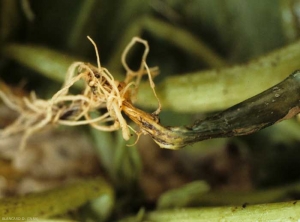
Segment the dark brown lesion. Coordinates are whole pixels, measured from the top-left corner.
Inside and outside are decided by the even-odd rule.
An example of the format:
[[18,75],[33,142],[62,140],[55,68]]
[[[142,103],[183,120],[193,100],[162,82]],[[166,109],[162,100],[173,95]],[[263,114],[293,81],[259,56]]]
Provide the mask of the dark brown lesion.
[[161,148],[177,149],[199,141],[213,138],[239,136],[253,133],[278,122],[291,118],[300,112],[300,70],[295,72],[278,84],[257,95],[216,114],[201,120],[197,120],[192,126],[172,127],[165,127],[160,125],[156,118],[152,115],[136,108],[129,102],[124,103],[123,111],[136,123],[140,126],[142,132],[150,134],[155,141]]
[[124,101],[123,106],[123,112],[133,121],[140,127],[141,132],[145,134],[149,134],[160,147],[174,149],[180,142],[177,140],[182,140],[182,135],[175,132],[174,132],[168,128],[160,125],[158,117],[156,115],[147,113],[133,106],[130,102],[126,101]]
[[290,118],[299,113],[300,100],[300,84],[299,80],[300,72],[296,71],[282,82],[259,94],[236,105],[228,109],[201,121],[197,121],[192,128],[195,131],[200,133],[204,131],[208,128],[216,134],[212,136],[218,136],[218,132],[221,135],[225,133],[225,136],[236,136],[249,134],[288,118]]

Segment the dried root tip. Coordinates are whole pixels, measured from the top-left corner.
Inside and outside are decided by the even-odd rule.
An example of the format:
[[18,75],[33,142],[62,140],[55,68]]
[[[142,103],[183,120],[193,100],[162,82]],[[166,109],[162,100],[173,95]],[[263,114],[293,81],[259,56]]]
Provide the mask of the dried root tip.
[[[7,106],[16,111],[19,112],[19,116],[12,125],[8,126],[0,132],[0,137],[6,136],[10,136],[16,133],[23,132],[23,138],[21,143],[21,147],[25,147],[27,139],[37,131],[49,125],[54,124],[67,125],[71,126],[88,124],[98,130],[105,131],[113,131],[121,129],[124,140],[129,140],[130,136],[130,128],[122,114],[124,106],[124,102],[131,102],[136,95],[142,75],[148,74],[151,87],[157,99],[154,87],[154,82],[152,81],[153,73],[156,69],[152,69],[148,67],[145,61],[149,51],[148,42],[136,37],[128,44],[122,56],[122,62],[127,73],[124,81],[120,82],[116,81],[111,73],[103,67],[101,67],[100,58],[96,44],[90,37],[88,37],[95,49],[97,60],[97,67],[83,62],[76,62],[69,67],[65,80],[61,89],[57,92],[48,100],[38,99],[34,94],[29,98],[19,98],[0,91],[0,96]],[[126,62],[126,56],[135,43],[142,43],[145,47],[139,70],[135,71],[131,70]],[[79,81],[86,83],[82,94],[74,95],[70,93],[70,88]],[[156,116],[160,112],[161,108],[159,100],[159,107],[155,112]],[[103,113],[98,111],[106,109]]]

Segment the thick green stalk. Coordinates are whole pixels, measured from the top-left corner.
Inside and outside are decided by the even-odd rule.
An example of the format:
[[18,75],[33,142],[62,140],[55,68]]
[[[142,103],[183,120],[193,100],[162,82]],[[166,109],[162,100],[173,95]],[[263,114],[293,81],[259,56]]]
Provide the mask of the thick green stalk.
[[[156,86],[156,90],[159,98],[162,104],[162,108],[180,112],[204,112],[224,109],[255,95],[280,82],[295,70],[300,68],[300,41],[295,43],[248,63],[227,68],[220,69],[216,69],[169,77]],[[137,100],[137,104],[143,107],[153,109],[157,107],[157,101],[147,83],[143,83],[140,88]]]

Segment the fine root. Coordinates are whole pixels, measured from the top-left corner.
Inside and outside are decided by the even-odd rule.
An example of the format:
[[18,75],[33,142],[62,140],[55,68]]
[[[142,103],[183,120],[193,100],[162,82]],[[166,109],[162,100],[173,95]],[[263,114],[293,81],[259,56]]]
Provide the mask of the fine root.
[[[143,75],[148,75],[152,89],[156,97],[152,77],[157,73],[158,69],[154,68],[149,69],[146,63],[146,59],[149,51],[149,47],[147,42],[135,36],[125,49],[122,55],[122,63],[126,71],[126,76],[124,81],[120,82],[114,79],[113,75],[105,68],[101,66],[99,54],[96,45],[92,39],[88,37],[95,49],[97,60],[97,68],[89,63],[79,62],[74,62],[68,69],[62,88],[57,92],[48,100],[39,99],[33,92],[29,97],[20,98],[16,96],[10,91],[6,90],[5,92],[0,90],[0,96],[4,103],[11,109],[19,113],[18,118],[10,125],[0,131],[0,138],[8,137],[18,133],[23,133],[20,149],[24,148],[29,137],[36,132],[51,124],[72,126],[79,125],[89,125],[100,131],[113,131],[121,129],[123,137],[127,141],[130,137],[130,128],[122,114],[125,101],[131,104],[135,97],[138,90],[139,84]],[[141,60],[141,64],[137,72],[130,69],[126,62],[126,57],[129,51],[136,43],[144,44],[145,50]],[[84,81],[84,89],[82,93],[75,95],[70,93],[70,88],[78,81]],[[160,102],[159,108],[154,112],[156,116],[161,110]],[[138,134],[138,132],[132,131]]]

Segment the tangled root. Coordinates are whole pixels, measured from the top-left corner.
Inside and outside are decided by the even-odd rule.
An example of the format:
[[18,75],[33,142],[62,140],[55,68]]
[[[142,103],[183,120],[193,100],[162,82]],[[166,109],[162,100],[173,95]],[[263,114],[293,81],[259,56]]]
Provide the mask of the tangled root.
[[[122,63],[126,71],[126,76],[124,81],[120,82],[114,79],[113,75],[105,68],[101,66],[97,46],[89,36],[88,38],[95,48],[97,59],[97,67],[87,63],[79,62],[73,63],[69,68],[62,88],[52,96],[49,100],[38,99],[34,93],[30,93],[30,97],[19,98],[10,92],[4,92],[0,90],[0,96],[5,104],[10,108],[18,112],[19,116],[12,124],[0,131],[0,138],[11,136],[18,133],[23,133],[22,140],[20,146],[21,149],[25,147],[27,139],[34,133],[50,124],[66,125],[70,126],[83,125],[89,125],[100,131],[113,131],[121,129],[123,137],[127,141],[130,137],[130,129],[122,114],[125,101],[131,103],[137,92],[142,76],[147,74],[154,93],[157,99],[154,89],[154,84],[151,77],[159,70],[156,68],[149,69],[146,63],[146,59],[149,51],[149,47],[147,42],[135,36],[125,49],[122,55]],[[134,71],[130,69],[126,62],[126,57],[129,51],[136,43],[140,43],[145,46],[145,50],[141,60],[141,64],[138,70]],[[74,95],[70,93],[70,89],[76,82],[84,80],[84,89],[82,94]],[[161,107],[159,102],[159,108],[154,112],[156,116],[160,111]]]

